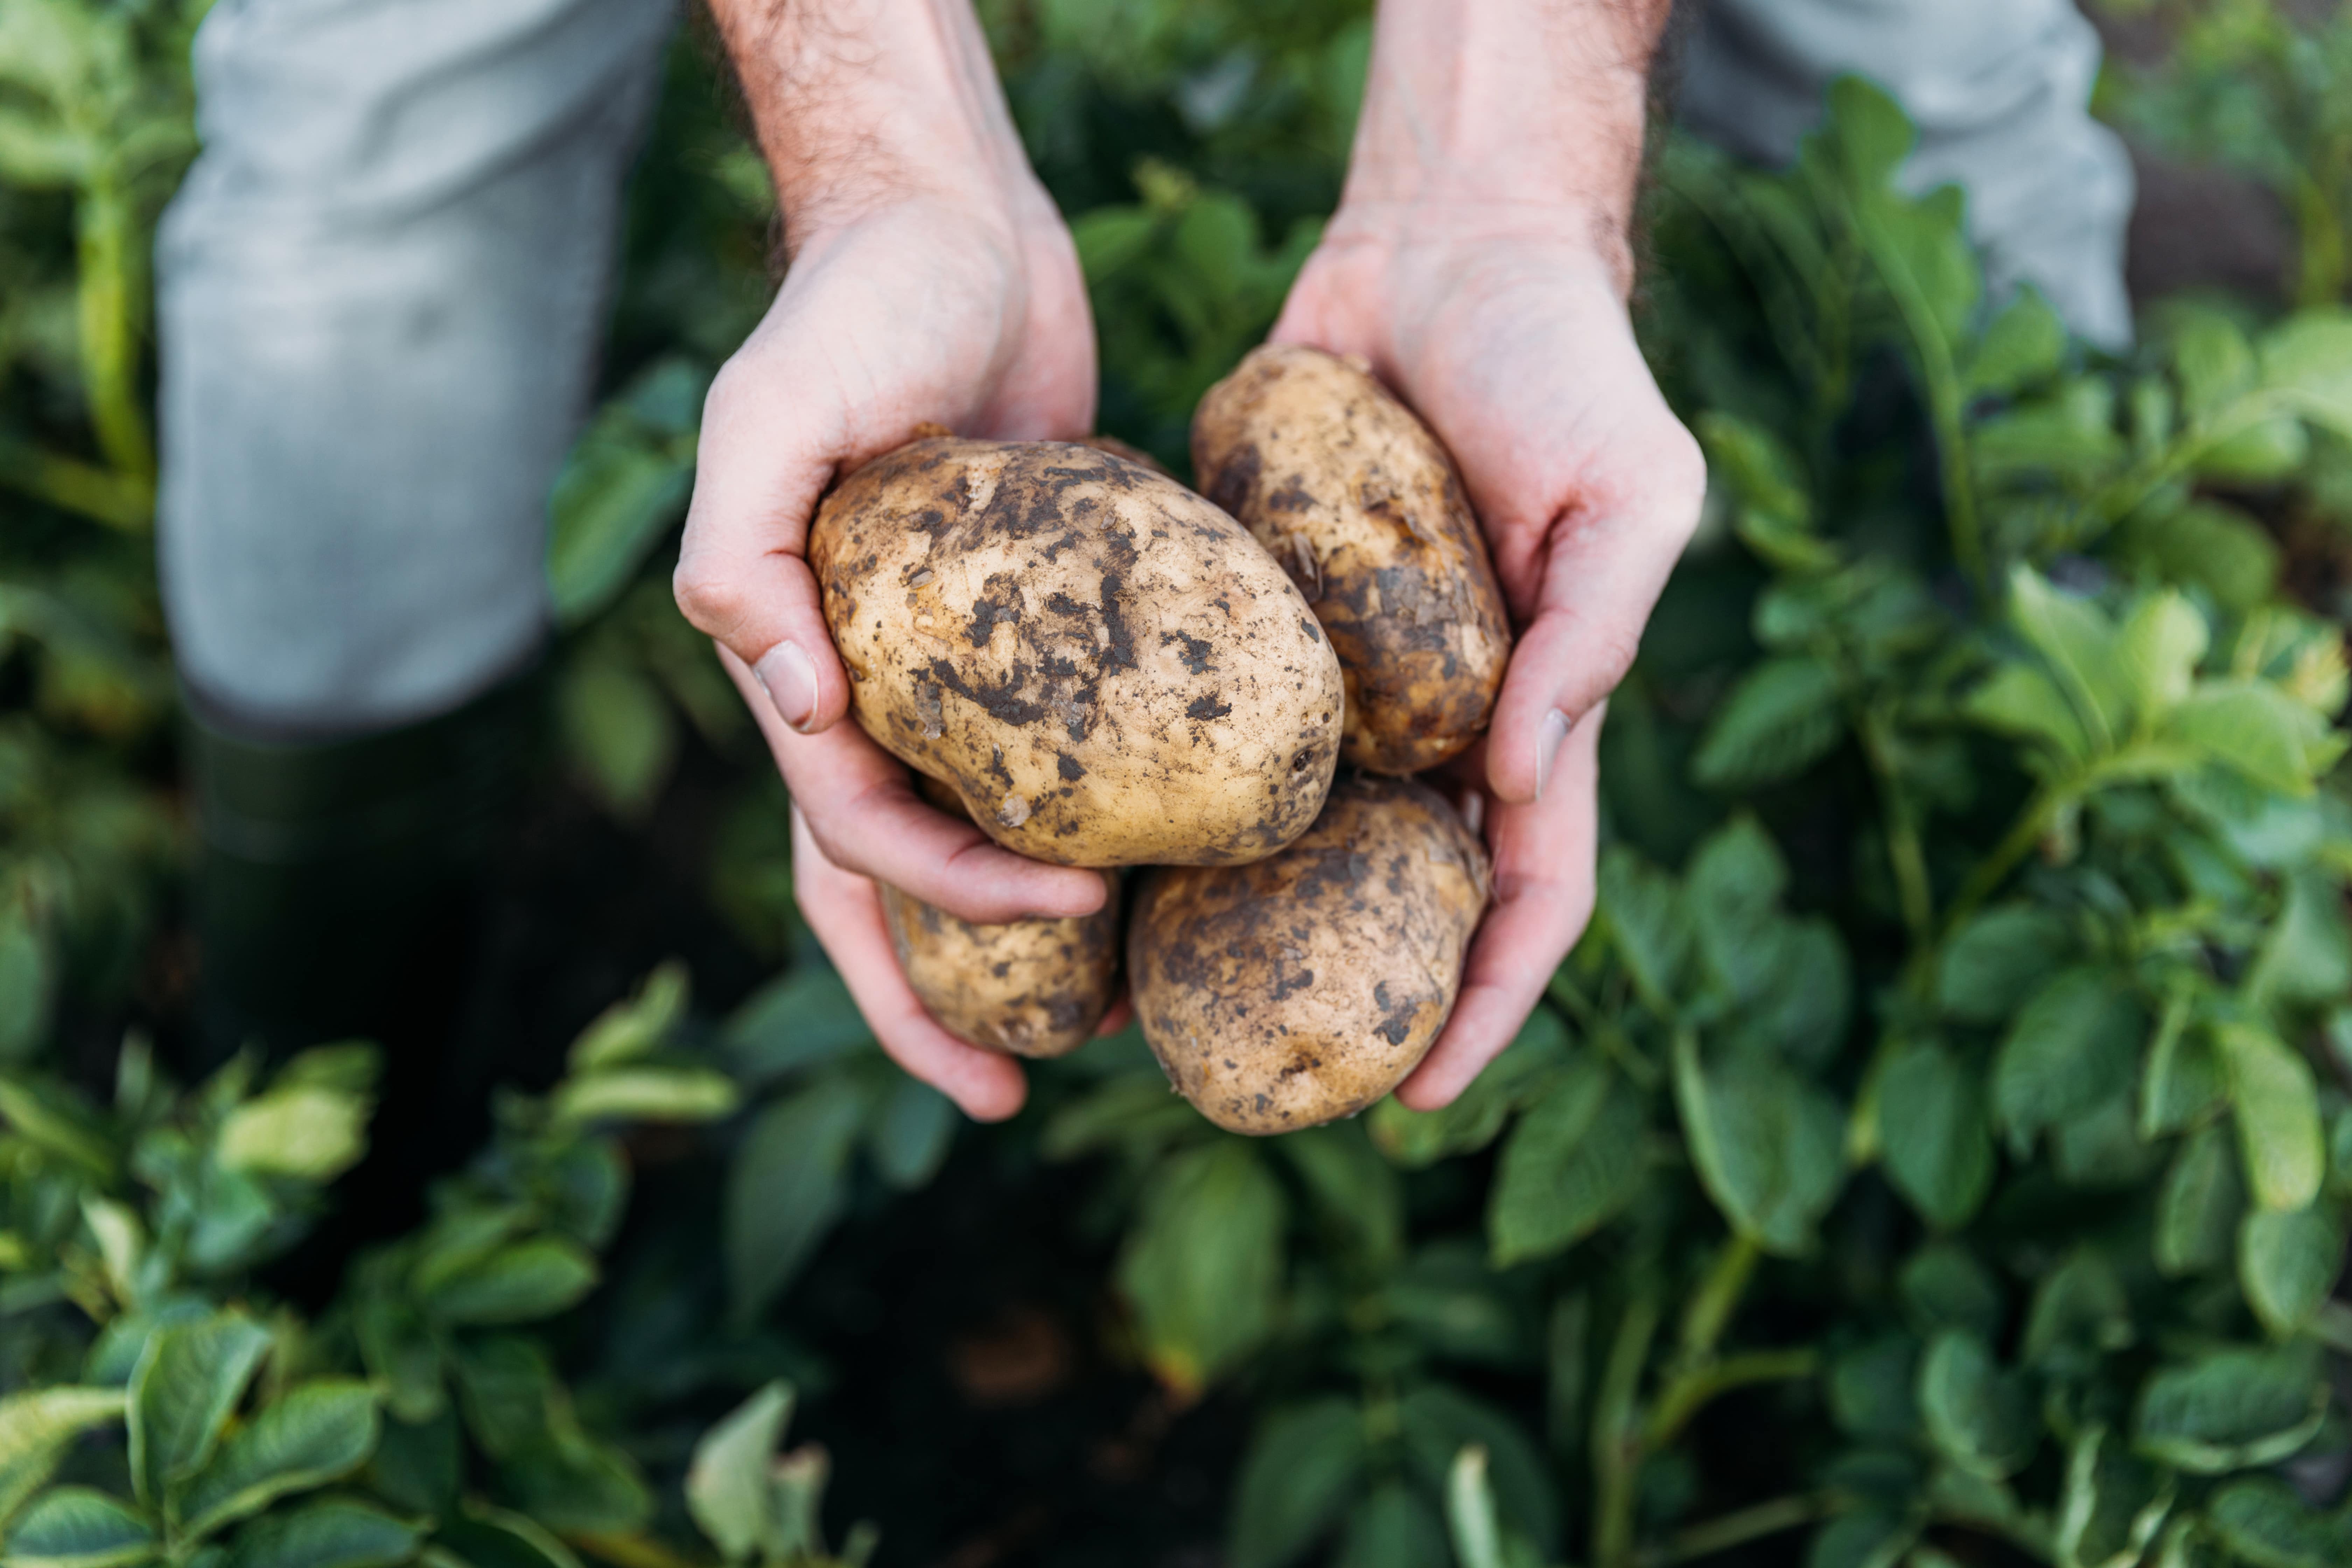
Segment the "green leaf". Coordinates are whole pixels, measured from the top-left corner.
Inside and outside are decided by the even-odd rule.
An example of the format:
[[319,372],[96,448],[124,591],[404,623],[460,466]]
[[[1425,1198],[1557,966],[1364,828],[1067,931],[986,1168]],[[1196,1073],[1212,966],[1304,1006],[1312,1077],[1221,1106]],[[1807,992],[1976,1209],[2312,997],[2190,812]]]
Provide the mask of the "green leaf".
[[1916,1393],[1920,1350],[1918,1342],[1906,1334],[1890,1334],[1874,1339],[1838,1356],[1832,1364],[1826,1390],[1832,1419],[1841,1430],[1858,1438],[1906,1441],[1915,1434],[1919,1425]]
[[18,899],[0,897],[0,1063],[16,1064],[27,1060],[46,1039],[55,987],[54,963],[48,941]]
[[2249,1305],[2273,1335],[2284,1340],[2305,1330],[2324,1304],[2342,1271],[2347,1240],[2343,1226],[2335,1215],[2316,1205],[2291,1212],[2258,1211],[2245,1216],[2239,1235],[2238,1261],[2240,1280]]
[[2066,1481],[2055,1533],[2060,1568],[2135,1568],[2160,1529],[2172,1503],[2172,1488],[2167,1479],[2110,1438],[2105,1426],[2092,1426],[2076,1436],[2069,1453]]
[[1486,1450],[1490,1479],[1505,1523],[1534,1543],[1548,1558],[1556,1548],[1559,1529],[1558,1494],[1551,1466],[1513,1417],[1449,1384],[1429,1381],[1410,1392],[1399,1409],[1406,1454],[1427,1492],[1442,1496],[1456,1457],[1465,1447],[1476,1446]]
[[2265,337],[2261,347],[2262,375],[2265,387],[2286,395],[2302,416],[2341,436],[2352,436],[2352,314],[2339,309],[2304,310],[2284,321]]
[[1876,1507],[1866,1506],[1841,1515],[1824,1526],[1815,1537],[1805,1559],[1806,1568],[1894,1568],[1918,1536],[1919,1523],[1897,1512]]
[[23,1391],[0,1399],[0,1529],[32,1493],[47,1483],[68,1444],[83,1431],[121,1419],[126,1407],[123,1393],[113,1388],[60,1385]]
[[567,458],[550,492],[547,576],[558,624],[567,628],[583,625],[617,598],[652,549],[684,512],[694,474],[692,460],[673,451],[670,441],[654,442],[609,413],[599,419]]
[[1643,1144],[1648,1120],[1641,1096],[1594,1053],[1587,1052],[1524,1113],[1504,1147],[1489,1203],[1487,1227],[1494,1265],[1499,1268],[1555,1253],[1596,1232],[1638,1194],[1646,1177]]
[[1365,1119],[1372,1142],[1394,1164],[1408,1170],[1424,1169],[1447,1156],[1483,1149],[1501,1132],[1515,1104],[1567,1059],[1568,1031],[1557,1012],[1540,1005],[1532,1012],[1509,1047],[1448,1106],[1429,1113],[1409,1110],[1391,1097],[1378,1102]]
[[2020,1148],[2028,1147],[2041,1129],[2081,1115],[2131,1089],[2147,1023],[2132,994],[2108,973],[2087,966],[2063,970],[2034,992],[2000,1045],[1993,1067],[1993,1097],[1996,1118]]
[[1781,943],[1775,941],[1788,923],[1779,908],[1788,879],[1787,867],[1776,845],[1752,816],[1743,812],[1701,844],[1692,857],[1685,874],[1685,898],[1701,953],[1710,970],[1736,1001],[1750,1001],[1772,987],[1780,966]]
[[72,1166],[105,1181],[112,1179],[116,1159],[104,1132],[86,1107],[72,1092],[48,1084],[0,1075],[0,1120],[28,1142]]
[[2116,628],[2094,604],[2057,589],[2028,567],[2020,565],[2011,572],[2010,614],[2019,631],[2048,662],[2098,753],[2109,751],[2129,732],[2134,683],[2122,658]]
[[2300,1451],[2318,1430],[2331,1397],[2317,1347],[2305,1342],[2268,1350],[2229,1349],[2210,1352],[2189,1363],[2160,1369],[2143,1384],[2135,1421],[2135,1446],[2143,1455],[2194,1474],[2210,1475],[2273,1464]]
[[575,1039],[568,1054],[569,1069],[575,1075],[608,1068],[646,1058],[660,1047],[685,1015],[689,993],[689,979],[684,963],[673,959],[659,965],[647,976],[635,994],[604,1009]]
[[240,1531],[231,1560],[231,1568],[388,1568],[409,1560],[419,1543],[418,1531],[392,1516],[354,1500],[332,1499],[268,1516]]
[[237,1106],[222,1121],[215,1146],[219,1161],[226,1168],[325,1183],[351,1167],[365,1151],[367,1121],[372,1108],[367,1099],[323,1087],[299,1084],[278,1089]]
[[2021,663],[2006,663],[1969,693],[1961,705],[1963,712],[1977,723],[2010,735],[2047,744],[2064,763],[2078,767],[2094,756],[2094,744],[2076,712],[2051,676]]
[[903,1078],[890,1091],[868,1132],[868,1142],[877,1172],[899,1190],[914,1190],[928,1184],[947,1156],[960,1121],[952,1101],[938,1090],[912,1078]]
[[1350,1510],[1339,1549],[1333,1559],[1333,1568],[1428,1568],[1447,1562],[1448,1547],[1444,1525],[1432,1505],[1414,1490],[1392,1481],[1375,1489]]
[[1507,1568],[1502,1530],[1487,1473],[1487,1457],[1484,1448],[1471,1444],[1456,1453],[1444,1492],[1447,1521],[1456,1561],[1463,1568]]
[[2159,1192],[2154,1247],[2155,1262],[2161,1271],[2173,1276],[2218,1270],[2228,1263],[2245,1207],[2245,1190],[2227,1132],[2218,1126],[2201,1129],[2181,1142]]
[[1272,1410],[1261,1421],[1242,1459],[1234,1493],[1227,1550],[1233,1568],[1285,1568],[1325,1536],[1362,1488],[1366,1458],[1361,1417],[1350,1400],[1328,1397]]
[[2228,1108],[2228,1087],[2219,1056],[2209,1031],[2190,1026],[2188,1007],[2178,1001],[2168,1008],[2160,1024],[2143,1075],[2139,1133],[2145,1141],[2199,1127]]
[[1996,1157],[1984,1104],[1982,1076],[1937,1046],[1914,1046],[1890,1062],[1879,1081],[1877,1107],[1884,1160],[1890,1181],[1931,1225],[1948,1231],[1967,1224],[1990,1191]]
[[2326,1172],[2326,1153],[2315,1079],[2307,1061],[2266,1030],[2231,1023],[2214,1030],[2232,1102],[2249,1190],[2260,1207],[2281,1212],[2305,1208],[2316,1197]]
[[577,1244],[557,1237],[541,1236],[507,1246],[437,1281],[419,1303],[429,1315],[452,1324],[504,1324],[536,1321],[559,1313],[583,1299],[597,1283],[598,1272],[594,1258]]
[[2188,697],[2193,686],[2197,668],[2208,649],[2209,633],[2204,618],[2178,592],[2168,590],[2144,597],[2125,620],[2118,637],[2118,653],[2132,685],[2134,710],[2142,726],[2153,726]]
[[2113,1265],[2096,1248],[2086,1246],[2079,1248],[2040,1283],[2029,1313],[2021,1350],[2023,1363],[2056,1377],[2083,1377],[2095,1372],[2100,1356],[2131,1346],[2137,1337],[2127,1297]]
[[2219,1490],[2206,1505],[2206,1525],[2217,1542],[2235,1561],[2253,1568],[2339,1568],[2352,1558],[2352,1521],[2340,1512],[2324,1516],[2307,1506],[2286,1482],[2269,1477],[2235,1481]]
[[1613,846],[1601,857],[1598,874],[1599,909],[1617,950],[1648,1004],[1670,1015],[1694,948],[1695,931],[1688,909],[1674,879],[1622,846]]
[[2187,302],[2174,302],[2165,313],[2175,374],[2180,384],[2182,407],[2192,423],[2204,423],[2252,388],[2259,370],[2252,346],[2234,320],[2221,311]]
[[2028,284],[1993,318],[1969,359],[1962,379],[1963,390],[1971,396],[2009,394],[2049,377],[2060,368],[2068,342],[2065,325],[2041,292]]
[[707,1068],[643,1065],[606,1068],[568,1078],[560,1084],[550,1100],[550,1112],[556,1124],[570,1127],[604,1121],[630,1121],[689,1124],[718,1120],[733,1113],[740,1099],[733,1079]]
[[451,1516],[458,1507],[464,1455],[461,1433],[456,1413],[446,1405],[431,1419],[412,1423],[394,1418],[384,1421],[364,1476],[369,1491],[379,1500],[409,1515]]
[[151,1523],[137,1511],[108,1494],[82,1487],[59,1487],[43,1493],[26,1508],[8,1532],[0,1563],[5,1568],[122,1568],[156,1560],[161,1543]]
[[2241,991],[2248,1005],[2276,1013],[2332,1003],[2352,989],[2352,931],[2346,924],[2343,890],[2336,875],[2315,866],[2303,866],[2289,873],[2282,907],[2244,979]]
[[1966,1329],[1988,1343],[1998,1339],[2007,1314],[2007,1300],[2000,1282],[1970,1249],[1957,1241],[1940,1241],[1923,1247],[1906,1263],[1897,1279],[1906,1314],[1917,1332],[1927,1338],[1947,1328]]
[[1402,1187],[1395,1171],[1380,1155],[1359,1128],[1349,1125],[1329,1125],[1302,1130],[1275,1141],[1269,1145],[1291,1165],[1300,1179],[1319,1228],[1339,1258],[1382,1272],[1393,1268],[1402,1254],[1405,1226]]
[[141,1499],[152,1502],[205,1468],[236,1405],[272,1342],[269,1333],[239,1312],[226,1311],[199,1321],[161,1329],[151,1337],[130,1382],[128,1414],[131,1470]]
[[2011,1017],[2035,988],[2063,963],[2074,942],[2065,922],[2053,913],[2027,904],[1995,905],[1976,914],[1952,935],[1937,962],[1937,1003],[1948,1015],[1969,1023],[1990,1024]]
[[2326,721],[2274,686],[2255,679],[2205,680],[2168,715],[2162,731],[2166,739],[2194,749],[2214,763],[2229,769],[2263,787],[2293,797],[2307,796],[2313,792],[2315,777],[2339,755],[2342,742],[2330,734]]
[[1833,1203],[1844,1181],[1843,1115],[1822,1090],[1776,1064],[1747,1054],[1711,1070],[1703,1068],[1695,1037],[1686,1032],[1677,1037],[1675,1051],[1675,1095],[1694,1163],[1706,1190],[1735,1229],[1775,1255],[1800,1256],[1811,1250],[1817,1222]]
[[[444,1521],[436,1531],[435,1542],[458,1555],[464,1568],[583,1568],[579,1558],[555,1535],[530,1519],[503,1510],[477,1509],[472,1517]],[[431,1568],[438,1568],[429,1552],[423,1561]]]
[[1693,777],[1705,787],[1743,794],[1799,773],[1833,748],[1845,728],[1835,672],[1829,666],[1807,655],[1769,658],[1743,675],[1714,713],[1693,760]]
[[750,1126],[730,1174],[726,1210],[726,1254],[732,1309],[738,1321],[749,1321],[780,1293],[835,1222],[846,1196],[846,1163],[866,1114],[867,1098],[862,1088],[844,1076],[829,1076],[768,1106]]
[[1936,1336],[1921,1363],[1916,1396],[1926,1430],[1937,1450],[1966,1472],[1997,1480],[2018,1471],[2032,1457],[2039,1438],[2032,1404],[2020,1379],[2000,1368],[1981,1341],[1962,1331],[1947,1331]]
[[782,1553],[780,1522],[774,1510],[772,1468],[793,1405],[793,1394],[788,1384],[772,1381],[702,1436],[696,1445],[685,1488],[688,1507],[696,1523],[729,1562],[744,1561],[761,1549],[772,1556]]
[[729,1019],[722,1036],[727,1051],[746,1082],[758,1086],[792,1072],[815,1067],[872,1043],[872,1032],[837,974],[828,967],[802,965],[753,994]]
[[558,731],[572,773],[603,807],[625,822],[635,822],[650,810],[669,776],[679,742],[678,725],[659,689],[640,670],[614,654],[591,650],[572,660],[560,673],[556,691]]
[[1134,1310],[1145,1360],[1160,1380],[1181,1397],[1189,1397],[1264,1341],[1275,1325],[1282,1278],[1283,1193],[1256,1150],[1244,1141],[1228,1139],[1167,1157],[1148,1183],[1141,1212],[1120,1250],[1114,1277]]
[[217,1456],[192,1483],[179,1507],[186,1533],[200,1538],[231,1521],[249,1516],[289,1492],[315,1488],[361,1467],[373,1451],[380,1430],[375,1394],[363,1383],[321,1379],[298,1387],[265,1409],[223,1445]]
[[1692,425],[1706,451],[1709,478],[1725,484],[1742,505],[1802,529],[1811,525],[1812,509],[1800,461],[1789,446],[1774,432],[1718,408],[1701,412]]

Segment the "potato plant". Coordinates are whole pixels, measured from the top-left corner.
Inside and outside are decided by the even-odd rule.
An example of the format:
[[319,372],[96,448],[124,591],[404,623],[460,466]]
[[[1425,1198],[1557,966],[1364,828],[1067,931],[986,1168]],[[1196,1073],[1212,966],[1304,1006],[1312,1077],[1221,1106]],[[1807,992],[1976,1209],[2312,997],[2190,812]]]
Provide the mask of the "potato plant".
[[[2323,1568],[2352,1559],[2351,1310],[2336,1296],[2352,1202],[2352,814],[2342,791],[2341,533],[2352,510],[2352,341],[2326,189],[2305,205],[2295,314],[2239,300],[2153,301],[2132,355],[2087,353],[2034,296],[1985,300],[1953,193],[1894,194],[1908,129],[1858,83],[1792,171],[1760,174],[1672,138],[1657,156],[1642,327],[1663,383],[1709,452],[1709,517],[1609,716],[1599,913],[1516,1044],[1457,1104],[1244,1140],[1176,1099],[1136,1032],[1033,1068],[1034,1110],[983,1134],[877,1055],[838,983],[793,931],[777,797],[731,697],[665,592],[701,385],[760,309],[772,203],[694,48],[680,48],[637,202],[605,404],[553,496],[559,755],[622,823],[653,819],[683,755],[707,746],[740,781],[711,866],[714,901],[786,970],[723,1017],[695,1016],[670,970],[593,1026],[546,1093],[502,1097],[492,1143],[438,1189],[418,1231],[368,1238],[318,1300],[286,1289],[366,1136],[371,1058],[341,1045],[176,1087],[136,1039],[105,1063],[64,1047],[127,991],[184,840],[171,793],[170,686],[145,547],[143,237],[187,143],[182,50],[197,6],[82,0],[0,2],[0,1563],[822,1564],[894,1550],[821,1515],[822,1451],[779,1452],[799,1381],[823,1425],[822,1372],[791,1339],[810,1284],[966,1145],[1003,1164],[1064,1163],[1110,1247],[1106,1339],[1182,1407],[1247,1411],[1223,1546],[1230,1568],[1797,1563],[1811,1568]],[[1360,5],[1121,3],[988,6],[1033,155],[1072,214],[1105,342],[1105,426],[1180,468],[1194,403],[1259,340],[1335,192],[1365,51]],[[2212,108],[2142,118],[2272,174],[2335,181],[2336,37],[2234,4],[2142,91]],[[707,1206],[679,1197],[679,1165],[715,1172]]]

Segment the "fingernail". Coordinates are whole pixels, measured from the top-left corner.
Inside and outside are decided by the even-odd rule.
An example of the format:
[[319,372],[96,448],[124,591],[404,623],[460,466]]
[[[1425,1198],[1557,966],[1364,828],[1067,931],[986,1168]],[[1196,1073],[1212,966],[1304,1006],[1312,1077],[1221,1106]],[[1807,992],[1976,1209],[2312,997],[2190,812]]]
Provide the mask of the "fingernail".
[[1536,796],[1539,800],[1555,762],[1559,749],[1570,728],[1570,721],[1561,710],[1554,709],[1548,713],[1539,731],[1536,751]]
[[782,720],[796,731],[804,731],[815,710],[818,692],[817,677],[810,658],[794,643],[788,641],[777,645],[760,659],[752,671]]

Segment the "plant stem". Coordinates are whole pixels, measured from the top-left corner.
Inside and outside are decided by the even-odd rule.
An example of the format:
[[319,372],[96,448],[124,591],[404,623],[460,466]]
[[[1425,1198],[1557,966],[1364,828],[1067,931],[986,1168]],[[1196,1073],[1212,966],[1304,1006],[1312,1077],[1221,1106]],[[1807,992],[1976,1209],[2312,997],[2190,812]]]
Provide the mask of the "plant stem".
[[573,1547],[616,1568],[704,1568],[703,1560],[681,1553],[645,1534],[632,1532],[567,1532],[564,1539]]
[[1810,1523],[1834,1511],[1839,1500],[1832,1494],[1800,1494],[1763,1502],[1677,1531],[1663,1548],[1643,1554],[1640,1568],[1664,1568],[1718,1553],[1759,1538]]
[[137,348],[141,290],[134,237],[137,226],[129,194],[112,166],[103,163],[81,191],[77,209],[79,261],[78,313],[89,413],[100,449],[113,467],[132,479],[151,481],[155,472],[155,453],[137,386]]
[[1735,1354],[1685,1372],[1669,1383],[1654,1406],[1643,1437],[1645,1452],[1670,1443],[1694,1415],[1715,1398],[1736,1388],[1766,1382],[1789,1381],[1815,1376],[1820,1369],[1820,1357],[1812,1350],[1798,1349]]
[[0,441],[0,485],[124,532],[143,533],[152,521],[153,485],[134,476],[57,455],[15,442]]
[[1975,868],[1945,911],[1940,935],[1948,937],[2000,887],[2021,861],[2037,846],[2071,791],[2046,785],[2038,792],[1991,853]]
[[1737,1232],[1726,1240],[1685,1311],[1681,1336],[1685,1363],[1696,1366],[1712,1358],[1717,1342],[1750,1279],[1760,1252],[1754,1240]]
[[1661,1307],[1654,1289],[1644,1288],[1629,1300],[1620,1320],[1604,1371],[1591,1433],[1595,1498],[1592,1552],[1595,1568],[1633,1568],[1637,1475],[1642,1459],[1642,1433],[1634,1411],[1641,1377],[1659,1320]]
[[1893,761],[1891,737],[1881,716],[1868,708],[1858,708],[1853,719],[1869,765],[1879,784],[1890,867],[1895,880],[1899,908],[1913,946],[1923,945],[1931,939],[1934,927],[1932,889],[1915,811]]

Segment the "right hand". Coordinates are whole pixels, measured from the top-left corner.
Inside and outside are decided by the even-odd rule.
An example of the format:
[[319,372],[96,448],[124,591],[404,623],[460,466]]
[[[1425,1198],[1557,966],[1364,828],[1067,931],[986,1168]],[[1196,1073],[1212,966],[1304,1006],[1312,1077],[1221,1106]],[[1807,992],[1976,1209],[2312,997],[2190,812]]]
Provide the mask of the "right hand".
[[906,985],[881,921],[876,879],[974,922],[1092,912],[1105,897],[1099,874],[1043,865],[997,847],[969,821],[939,812],[917,796],[908,771],[846,718],[850,683],[831,639],[804,548],[815,506],[835,478],[905,442],[927,421],[983,437],[1037,439],[1084,434],[1091,426],[1094,373],[1092,328],[1073,248],[1040,190],[1032,221],[1018,230],[937,197],[908,198],[859,216],[803,246],[766,319],[718,375],[705,406],[698,479],[674,584],[686,616],[718,641],[721,660],[753,712],[793,798],[795,884],[803,912],[893,1058],[982,1120],[1009,1116],[1023,1101],[1023,1077],[1010,1062],[951,1038],[926,1016]]

